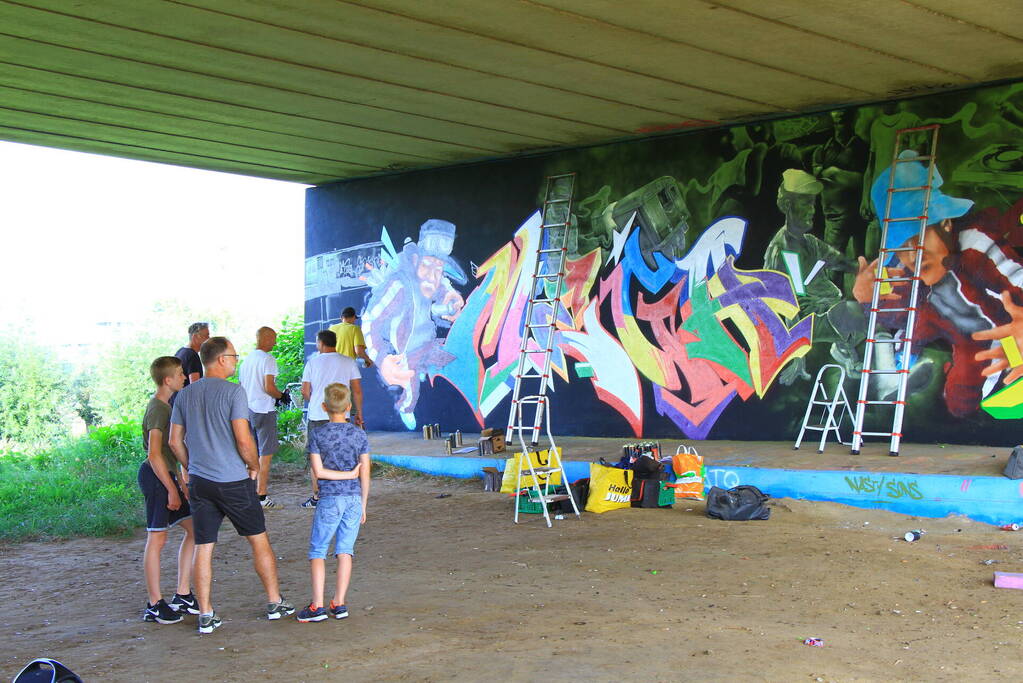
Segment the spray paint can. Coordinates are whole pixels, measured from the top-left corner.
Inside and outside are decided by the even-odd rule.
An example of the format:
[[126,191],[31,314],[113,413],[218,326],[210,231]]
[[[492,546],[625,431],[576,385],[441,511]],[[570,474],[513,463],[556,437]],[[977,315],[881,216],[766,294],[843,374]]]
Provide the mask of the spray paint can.
[[457,445],[456,434],[452,433],[447,436],[447,450],[449,455]]
[[459,447],[463,446],[462,434],[460,430],[456,430],[455,435],[455,446]]
[[434,423],[433,428],[433,437],[438,439],[442,437],[441,429],[439,423]]
[[1010,524],[1006,524],[999,527],[1001,530],[1008,531],[1017,531],[1020,529],[1020,525],[1016,523],[1012,523]]
[[431,425],[423,425],[423,439],[428,440],[432,438],[432,429]]
[[921,537],[924,531],[918,530],[912,530],[904,533],[904,539],[908,542],[913,542],[918,541]]

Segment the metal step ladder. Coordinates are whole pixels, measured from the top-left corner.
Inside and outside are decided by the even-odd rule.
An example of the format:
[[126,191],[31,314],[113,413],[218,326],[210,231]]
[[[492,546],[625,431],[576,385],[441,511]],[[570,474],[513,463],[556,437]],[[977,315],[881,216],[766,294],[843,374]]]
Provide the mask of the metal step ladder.
[[[561,454],[550,431],[550,407],[547,401],[541,402],[529,400],[540,398],[539,397],[525,397],[518,405],[516,421],[516,430],[521,449],[517,455],[518,468],[515,488],[516,492],[522,491],[522,477],[531,476],[532,485],[527,493],[529,502],[540,504],[548,529],[553,525],[547,504],[570,500],[575,517],[580,517],[580,511],[571,491],[562,463]],[[548,443],[548,466],[535,466],[529,453],[539,451],[538,444],[534,441],[528,449],[524,437],[525,432],[531,429],[522,419],[522,409],[523,405],[537,405],[537,411],[543,413]],[[548,482],[559,473],[561,483],[569,493],[565,494],[553,494],[554,487]],[[516,498],[514,523],[519,523],[519,502]]]
[[[897,457],[901,441],[911,358],[912,337],[916,318],[924,240],[929,219],[928,212],[936,164],[939,124],[897,130],[890,172],[884,216],[881,222],[881,247],[878,255],[869,314],[861,378],[856,406],[851,452],[859,455],[864,436],[881,436],[890,438],[889,455]],[[905,192],[923,192],[922,214],[918,216],[904,217],[892,217],[891,212],[894,195]],[[900,164],[913,162],[927,164],[927,178],[924,185],[912,187],[896,187],[897,170]],[[889,230],[893,223],[918,223],[917,242],[915,246],[892,245],[888,243]],[[897,379],[896,398],[891,400],[869,400],[871,381],[885,375],[895,375]],[[868,409],[882,410],[893,409],[891,432],[864,432],[864,423]],[[874,368],[876,344],[901,344],[897,368]],[[893,255],[915,251],[912,275],[893,277],[888,275],[886,264]],[[893,283],[910,283],[908,305],[893,307],[883,305],[882,289],[891,290]],[[880,312],[900,317],[903,335],[878,336],[877,322]]]
[[[561,472],[563,485],[568,486],[550,428],[549,393],[553,385],[551,359],[561,305],[560,297],[564,282],[574,186],[576,173],[547,176],[534,264],[522,331],[519,358],[513,377],[514,384],[505,441],[511,444],[514,435],[520,443],[519,470],[516,491],[520,491],[520,484],[524,466],[532,476],[533,485],[530,500],[541,503],[547,527],[552,525],[546,503],[569,499],[577,517],[579,513],[575,500],[570,496],[553,495],[547,481],[554,472]],[[551,468],[535,468],[528,454],[538,452],[542,426],[549,442]],[[516,503],[514,522],[518,523],[519,507]]]
[[[837,442],[846,445],[851,443],[842,440],[840,430],[841,421],[847,416],[851,424],[855,421],[852,409],[845,391],[846,372],[842,366],[835,364],[825,364],[818,370],[813,390],[808,401],[801,428],[793,449],[798,450],[806,431],[822,431],[818,453],[822,453],[829,434],[833,429]],[[824,383],[824,375],[830,369],[835,369],[839,373],[836,386],[830,398]],[[813,410],[819,406],[823,408],[819,423],[815,425],[809,424]]]

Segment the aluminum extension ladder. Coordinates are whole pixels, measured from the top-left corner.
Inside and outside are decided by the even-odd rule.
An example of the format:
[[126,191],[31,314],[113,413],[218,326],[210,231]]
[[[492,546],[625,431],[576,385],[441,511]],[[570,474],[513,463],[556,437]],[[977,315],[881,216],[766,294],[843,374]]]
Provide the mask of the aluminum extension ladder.
[[[547,481],[556,472],[561,472],[563,485],[568,485],[550,428],[549,393],[553,386],[551,360],[561,305],[560,297],[564,281],[575,178],[575,172],[547,177],[534,265],[521,336],[519,359],[513,376],[514,384],[505,441],[512,443],[513,434],[521,444],[516,492],[525,467],[532,476],[533,488],[530,500],[541,504],[547,527],[552,525],[546,503],[569,499],[577,516],[579,512],[574,497],[551,494]],[[534,467],[530,452],[538,452],[542,426],[548,439],[551,467]],[[518,523],[519,505],[516,501],[514,522]],[[529,432],[528,446],[525,436]]]
[[[911,358],[912,337],[916,318],[924,240],[929,222],[928,211],[936,164],[939,124],[897,130],[890,169],[884,217],[881,223],[881,243],[878,256],[869,315],[861,378],[856,407],[851,453],[859,455],[864,436],[879,436],[890,437],[889,455],[897,457],[901,441]],[[894,194],[903,192],[924,192],[921,216],[890,217]],[[924,185],[903,188],[895,186],[898,166],[903,163],[927,163],[927,179]],[[863,431],[865,417],[868,409],[874,405],[894,408],[891,432],[871,432]],[[915,246],[888,245],[889,226],[898,222],[918,222],[917,242]],[[868,400],[871,379],[883,375],[897,376],[897,392],[894,400]],[[877,338],[877,320],[879,312],[904,316],[903,335],[892,338]],[[913,272],[910,276],[889,277],[885,266],[891,255],[915,251]],[[875,344],[902,344],[896,368],[873,368]],[[903,282],[910,282],[909,306],[887,307],[882,305],[882,289]],[[905,143],[909,141],[924,139],[927,143],[917,145]],[[926,153],[920,154],[920,147],[926,147]],[[904,154],[913,150],[917,154]]]
[[[833,429],[837,441],[845,445],[851,444],[842,440],[840,430],[841,421],[846,417],[853,423],[854,417],[845,389],[846,372],[842,366],[835,364],[826,364],[821,367],[816,376],[814,387],[808,402],[800,431],[794,446],[794,450],[798,450],[806,431],[822,431],[818,453],[822,453],[829,434]],[[829,399],[823,380],[825,373],[832,368],[839,371],[838,381],[833,393]],[[813,410],[818,406],[823,407],[820,423],[814,425],[809,424]],[[837,416],[835,412],[842,408]]]

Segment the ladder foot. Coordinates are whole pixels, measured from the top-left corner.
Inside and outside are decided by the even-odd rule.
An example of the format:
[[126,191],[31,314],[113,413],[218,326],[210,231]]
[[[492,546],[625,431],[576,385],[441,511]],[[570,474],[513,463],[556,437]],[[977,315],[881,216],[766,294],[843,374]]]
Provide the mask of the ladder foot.
[[854,455],[858,455],[860,454],[860,450],[858,449],[853,449],[849,452]]
[[822,454],[824,452],[823,449],[819,449],[817,452],[818,454]]
[[899,455],[898,451],[890,451],[889,454],[889,456],[896,457],[900,456]]
[[794,445],[793,450],[799,450],[799,446],[795,446]]

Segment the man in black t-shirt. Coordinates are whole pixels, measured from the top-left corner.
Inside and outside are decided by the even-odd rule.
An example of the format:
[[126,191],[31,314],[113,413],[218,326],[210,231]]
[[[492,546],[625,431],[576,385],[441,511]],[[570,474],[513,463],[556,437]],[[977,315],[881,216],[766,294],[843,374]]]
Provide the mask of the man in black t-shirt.
[[183,370],[185,377],[185,386],[198,380],[203,377],[203,367],[198,352],[202,344],[210,337],[209,326],[208,322],[197,322],[190,325],[188,329],[189,337],[189,344],[180,348],[174,355],[181,360]]

